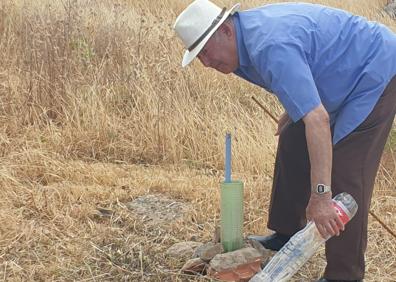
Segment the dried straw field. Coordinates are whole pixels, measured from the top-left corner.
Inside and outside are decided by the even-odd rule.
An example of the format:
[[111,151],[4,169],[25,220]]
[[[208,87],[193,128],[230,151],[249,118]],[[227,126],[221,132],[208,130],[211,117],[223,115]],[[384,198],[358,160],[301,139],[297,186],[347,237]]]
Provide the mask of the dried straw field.
[[[245,182],[245,234],[270,232],[266,229],[267,212],[276,144],[275,125],[251,99],[253,94],[277,115],[282,111],[276,99],[260,89],[232,76],[225,76],[203,68],[198,62],[184,70],[180,67],[182,47],[172,30],[174,19],[190,1],[184,0],[149,1],[145,0],[0,0],[0,279],[7,281],[206,281],[210,279],[179,274],[183,261],[171,260],[164,253],[174,243],[188,240],[209,241],[219,220],[219,183],[222,179],[224,133],[230,131],[233,135],[233,176]],[[396,281],[396,240],[370,216],[366,281]],[[392,229],[396,231],[396,134],[394,129],[382,160],[371,209]],[[381,12],[386,0],[324,0],[315,2],[345,9],[384,23],[396,31],[396,23]],[[131,202],[146,194],[169,198],[172,202],[158,212],[154,207],[145,214],[134,212],[129,208]],[[311,281],[320,276],[325,263],[322,249],[296,276],[295,281]],[[172,211],[174,216],[152,223],[151,214],[165,215],[174,202],[187,208]],[[242,3],[242,9],[275,1],[248,0]],[[235,2],[228,0],[216,0],[216,4],[229,6]]]

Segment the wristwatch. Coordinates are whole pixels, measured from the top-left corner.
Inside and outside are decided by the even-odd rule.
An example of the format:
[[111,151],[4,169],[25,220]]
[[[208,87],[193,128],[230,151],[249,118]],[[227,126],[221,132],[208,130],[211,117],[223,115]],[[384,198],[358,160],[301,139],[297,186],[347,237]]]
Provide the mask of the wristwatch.
[[321,195],[326,193],[331,192],[331,187],[323,184],[317,184],[317,186],[312,189],[312,191],[319,195]]

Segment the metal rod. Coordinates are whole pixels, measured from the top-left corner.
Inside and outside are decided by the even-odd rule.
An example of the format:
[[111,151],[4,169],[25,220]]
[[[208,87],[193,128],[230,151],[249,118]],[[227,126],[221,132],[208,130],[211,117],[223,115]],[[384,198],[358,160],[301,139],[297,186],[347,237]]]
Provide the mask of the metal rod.
[[[385,223],[380,220],[378,216],[376,216],[370,209],[369,214],[374,217],[374,219],[378,221],[384,228],[386,230],[396,239],[396,235],[395,234]],[[252,98],[255,102],[256,102],[258,106],[264,110],[272,119],[275,123],[278,123],[278,119],[274,116],[273,116],[271,112],[264,107],[253,95]]]
[[231,182],[231,135],[230,133],[226,133],[225,146],[225,182],[227,183]]

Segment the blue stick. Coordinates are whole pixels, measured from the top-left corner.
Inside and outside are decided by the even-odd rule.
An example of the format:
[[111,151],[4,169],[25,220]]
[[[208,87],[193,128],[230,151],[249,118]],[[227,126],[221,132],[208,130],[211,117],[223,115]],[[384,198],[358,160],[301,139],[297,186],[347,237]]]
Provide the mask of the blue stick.
[[231,182],[231,134],[229,133],[226,134],[225,153],[225,182],[227,183]]

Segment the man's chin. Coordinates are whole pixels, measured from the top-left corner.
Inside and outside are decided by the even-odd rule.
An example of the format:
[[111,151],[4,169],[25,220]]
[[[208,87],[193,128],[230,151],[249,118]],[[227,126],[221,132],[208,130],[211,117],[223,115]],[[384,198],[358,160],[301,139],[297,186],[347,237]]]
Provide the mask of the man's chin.
[[221,68],[217,69],[218,71],[224,74],[228,74],[232,73],[236,71],[237,67],[234,67],[230,65],[227,65]]
[[216,70],[224,74],[228,74],[232,72],[232,70],[228,68],[220,68],[222,69],[218,69]]

